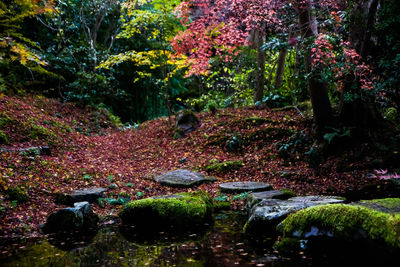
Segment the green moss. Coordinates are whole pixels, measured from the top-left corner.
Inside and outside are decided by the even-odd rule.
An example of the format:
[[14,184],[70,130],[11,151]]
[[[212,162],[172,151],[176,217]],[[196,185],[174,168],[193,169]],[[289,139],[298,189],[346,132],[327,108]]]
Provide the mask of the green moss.
[[0,144],[6,144],[8,143],[8,139],[6,135],[3,131],[0,130]]
[[10,125],[15,123],[15,120],[12,119],[7,116],[6,114],[0,113],[0,129],[4,129]]
[[126,224],[130,224],[147,227],[160,227],[177,226],[184,227],[202,223],[211,217],[212,209],[213,207],[212,200],[206,192],[193,192],[191,193],[181,193],[176,195],[158,198],[150,198],[133,201],[125,205],[119,214],[122,220]]
[[241,168],[245,164],[240,160],[237,160],[233,161],[226,161],[219,163],[218,162],[214,163],[213,163],[205,168],[206,171],[209,172],[224,172],[234,170]]
[[265,123],[270,122],[275,122],[272,119],[259,117],[255,116],[256,117],[249,117],[244,119],[244,121],[248,124],[252,125],[253,126],[259,126]]
[[286,188],[281,189],[279,190],[283,193],[280,195],[274,196],[273,199],[280,199],[284,200],[294,197],[298,196],[291,190]]
[[213,206],[215,211],[226,210],[230,210],[231,206],[231,203],[228,201],[214,201],[214,206]]
[[241,128],[245,128],[256,127],[266,123],[275,123],[277,122],[269,118],[266,118],[255,116],[252,117],[247,117],[243,119],[234,120],[231,124],[233,126],[237,126]]
[[300,252],[300,242],[298,238],[286,237],[281,240],[275,243],[273,247],[275,250],[279,251],[280,254],[286,256],[293,256],[297,254],[298,255],[299,250]]
[[346,240],[350,240],[361,231],[365,233],[368,239],[378,241],[382,241],[388,245],[400,248],[400,214],[390,214],[377,211],[366,207],[341,204],[332,204],[308,208],[288,216],[277,228],[287,237],[293,235],[298,236],[302,236],[308,232],[313,226],[331,233],[334,237]]
[[390,213],[400,213],[400,198],[386,198],[384,199],[364,200],[361,201],[355,204],[357,204],[363,206],[364,206],[380,211]]
[[27,195],[20,187],[16,186],[11,186],[13,187],[9,187],[6,191],[7,196],[8,195],[11,200],[16,200],[20,203],[22,203],[28,201],[28,197]]
[[208,136],[207,139],[207,145],[216,146],[220,146],[225,144],[230,138],[232,134],[227,133],[226,131],[222,131],[222,132],[217,133],[213,135]]
[[293,134],[293,130],[286,128],[267,127],[252,132],[245,136],[245,140],[249,141],[264,140],[269,141],[267,140],[279,139],[283,137],[292,135]]
[[46,139],[50,137],[51,138],[57,138],[57,136],[49,130],[47,128],[37,125],[32,124],[30,130],[29,129],[29,134],[31,139]]

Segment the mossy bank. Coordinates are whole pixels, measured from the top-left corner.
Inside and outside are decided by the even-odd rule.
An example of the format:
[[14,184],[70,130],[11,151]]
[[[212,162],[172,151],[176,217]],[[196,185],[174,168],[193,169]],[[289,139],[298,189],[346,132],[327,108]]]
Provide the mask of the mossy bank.
[[288,216],[278,227],[285,237],[297,237],[302,239],[317,236],[326,236],[342,240],[363,240],[377,242],[395,249],[400,249],[400,214],[394,213],[386,213],[366,207],[355,205],[333,204],[309,208]]

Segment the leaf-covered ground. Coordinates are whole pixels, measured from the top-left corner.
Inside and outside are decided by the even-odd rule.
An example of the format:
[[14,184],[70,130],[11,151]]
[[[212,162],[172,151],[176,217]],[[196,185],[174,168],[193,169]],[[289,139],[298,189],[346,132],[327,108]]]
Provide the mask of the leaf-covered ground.
[[[0,129],[5,136],[0,157],[0,235],[3,239],[15,236],[32,236],[39,235],[38,225],[45,222],[47,215],[64,206],[55,204],[55,195],[59,192],[65,192],[90,187],[108,187],[106,198],[111,199],[134,199],[189,190],[163,187],[153,181],[154,175],[180,168],[195,170],[218,178],[218,182],[198,186],[196,190],[206,190],[214,196],[219,196],[218,184],[229,181],[257,181],[268,182],[275,188],[290,188],[299,195],[316,194],[341,194],[350,189],[358,187],[367,182],[364,168],[366,163],[374,160],[374,156],[365,150],[367,156],[354,157],[353,152],[348,151],[335,156],[326,156],[323,163],[319,162],[310,151],[312,141],[309,136],[310,120],[304,118],[294,109],[279,111],[249,109],[231,109],[219,110],[214,114],[207,112],[197,114],[202,123],[197,130],[180,139],[173,139],[173,130],[167,117],[143,123],[138,129],[118,129],[107,112],[93,109],[80,109],[72,104],[65,104],[41,97],[1,97],[0,102]],[[51,156],[37,156],[19,152],[18,148],[49,144],[51,149]],[[245,164],[240,168],[206,172],[206,167],[213,163],[240,160]],[[109,201],[104,201],[103,205],[93,205],[94,211],[103,216],[117,213],[121,206]],[[26,202],[13,200],[8,189],[17,187],[25,191],[28,198]]]

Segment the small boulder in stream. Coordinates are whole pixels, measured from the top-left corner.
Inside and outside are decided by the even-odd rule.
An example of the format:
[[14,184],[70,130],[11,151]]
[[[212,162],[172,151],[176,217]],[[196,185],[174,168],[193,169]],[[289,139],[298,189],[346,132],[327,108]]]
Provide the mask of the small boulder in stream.
[[75,232],[77,231],[81,232],[93,229],[97,229],[98,225],[99,218],[92,210],[88,202],[79,202],[75,203],[73,208],[64,208],[56,211],[49,216],[44,226],[43,227],[43,231],[46,233]]
[[339,197],[329,196],[305,196],[301,197],[294,197],[286,200],[272,199],[263,199],[257,204],[252,206],[252,207],[249,211],[249,219],[244,227],[245,233],[258,234],[262,235],[270,232],[274,232],[277,225],[285,219],[290,214],[309,207],[320,205],[336,203],[343,203],[344,199]]
[[291,240],[291,244],[299,244],[296,246],[291,245],[291,250],[297,253],[301,250],[315,259],[318,258],[335,258],[339,255],[345,258],[350,256],[362,259],[366,259],[367,266],[384,266],[379,263],[387,262],[391,258],[398,260],[398,254],[400,250],[400,198],[383,199],[371,200],[348,204],[332,204],[312,207],[299,211],[288,216],[282,223],[278,225],[278,229],[283,235],[282,239],[275,247],[280,251],[286,251],[288,242],[285,240]]
[[135,227],[145,231],[153,231],[156,229],[168,229],[172,227],[176,229],[186,229],[195,227],[206,222],[211,218],[213,205],[210,196],[205,192],[198,191],[200,192],[182,193],[172,195],[149,198],[133,201],[125,205],[122,209],[119,214],[123,224],[135,226]]
[[203,183],[216,181],[216,179],[212,177],[206,177],[202,174],[197,172],[193,172],[186,170],[182,169],[178,169],[178,170],[171,171],[160,175],[155,177],[154,180],[162,185],[173,187],[179,187],[186,188],[191,187],[202,184]]

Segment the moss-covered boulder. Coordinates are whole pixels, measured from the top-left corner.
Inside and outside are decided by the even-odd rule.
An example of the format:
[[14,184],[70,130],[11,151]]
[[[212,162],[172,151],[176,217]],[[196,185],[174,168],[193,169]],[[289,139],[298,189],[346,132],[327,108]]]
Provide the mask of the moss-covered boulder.
[[308,208],[297,212],[288,216],[278,227],[285,237],[296,237],[300,239],[311,239],[321,237],[328,237],[335,240],[340,240],[346,243],[353,241],[360,241],[373,242],[377,244],[385,245],[392,248],[400,249],[400,214],[396,213],[386,213],[362,206],[339,204],[326,205]]
[[303,209],[310,207],[328,204],[345,202],[342,198],[333,196],[301,196],[287,199],[288,200],[270,199],[263,199],[252,207],[249,211],[249,218],[244,227],[245,232],[254,236],[262,236],[274,232],[277,225],[281,222],[289,215]]
[[182,193],[174,195],[155,197],[133,201],[125,205],[122,209],[119,214],[123,224],[133,225],[139,228],[148,230],[164,228],[175,227],[180,229],[185,228],[191,228],[204,223],[211,218],[213,205],[210,197],[207,193],[199,191],[200,192]]

